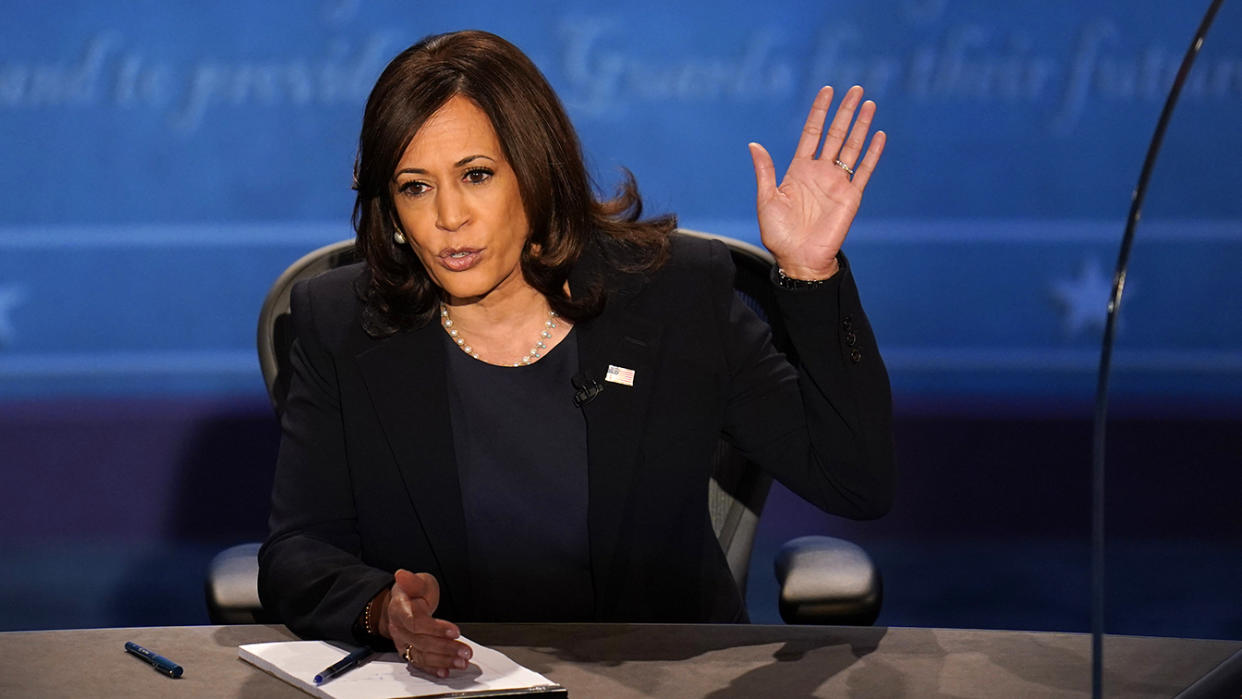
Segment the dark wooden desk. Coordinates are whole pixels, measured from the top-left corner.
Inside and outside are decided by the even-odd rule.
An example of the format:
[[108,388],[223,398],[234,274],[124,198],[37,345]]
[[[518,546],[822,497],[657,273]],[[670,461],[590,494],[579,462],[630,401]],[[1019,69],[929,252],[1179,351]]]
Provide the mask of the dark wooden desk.
[[[1081,634],[900,628],[568,624],[530,625],[466,624],[462,629],[470,638],[498,649],[568,688],[573,697],[939,697],[1089,697],[1090,637]],[[302,697],[307,695],[236,658],[238,644],[295,639],[283,626],[202,626],[0,633],[0,697],[76,696],[191,697]],[[1242,647],[1242,642],[1110,636],[1105,643],[1107,696],[1170,698]],[[186,671],[180,680],[167,679],[122,650],[125,640],[138,642],[180,663]]]

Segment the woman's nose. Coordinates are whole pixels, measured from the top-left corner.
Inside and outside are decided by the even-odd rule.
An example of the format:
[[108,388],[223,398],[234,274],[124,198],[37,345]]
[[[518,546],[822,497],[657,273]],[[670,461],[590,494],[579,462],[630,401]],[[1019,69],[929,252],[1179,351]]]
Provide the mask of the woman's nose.
[[444,230],[451,231],[457,230],[469,220],[468,207],[461,192],[452,187],[440,188],[437,193],[436,206],[436,226]]

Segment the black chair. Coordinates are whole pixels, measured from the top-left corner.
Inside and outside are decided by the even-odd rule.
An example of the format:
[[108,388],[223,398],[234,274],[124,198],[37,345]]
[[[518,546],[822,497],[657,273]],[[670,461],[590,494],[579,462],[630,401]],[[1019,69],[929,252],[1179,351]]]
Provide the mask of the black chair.
[[[779,610],[786,623],[871,625],[878,615],[882,599],[882,581],[878,571],[864,549],[846,540],[822,536],[805,536],[786,543],[777,556],[774,569],[781,587]],[[722,438],[716,450],[714,475],[709,484],[708,497],[713,527],[739,589],[745,594],[749,564],[759,519],[772,479],[746,460]],[[258,349],[262,372],[274,410],[281,415],[288,386],[288,357],[291,341],[289,295],[294,283],[357,260],[352,239],[316,249],[290,266],[274,283],[261,308],[258,329]],[[261,606],[257,589],[259,543],[245,543],[227,549],[212,559],[204,589],[210,618],[216,624],[269,623],[279,621]],[[770,276],[773,260],[770,254],[757,246],[725,237],[681,229],[677,234],[719,240],[729,247],[736,269],[735,288],[744,302],[772,325],[776,347],[787,350],[788,341],[780,325]]]

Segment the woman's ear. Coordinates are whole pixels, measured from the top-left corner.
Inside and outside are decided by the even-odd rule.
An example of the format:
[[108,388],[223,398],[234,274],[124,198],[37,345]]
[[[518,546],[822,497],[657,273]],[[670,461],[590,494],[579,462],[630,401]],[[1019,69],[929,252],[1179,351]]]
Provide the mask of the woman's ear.
[[533,229],[527,232],[525,243],[525,247],[533,257],[540,257],[542,254],[542,244],[536,241],[536,236]]

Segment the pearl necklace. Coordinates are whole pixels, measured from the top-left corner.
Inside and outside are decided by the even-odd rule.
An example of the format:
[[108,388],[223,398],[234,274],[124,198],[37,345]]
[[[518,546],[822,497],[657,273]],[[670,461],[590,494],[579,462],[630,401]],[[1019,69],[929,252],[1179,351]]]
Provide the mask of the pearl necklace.
[[[560,316],[554,311],[549,308],[548,317],[545,321],[538,340],[528,353],[512,364],[514,367],[526,365],[541,357],[543,352],[547,347],[545,341],[552,337],[551,331],[557,327],[556,319]],[[479,359],[477,351],[463,338],[455,327],[446,304],[441,303],[440,308],[441,321],[442,325],[453,341],[467,354],[474,358]]]

